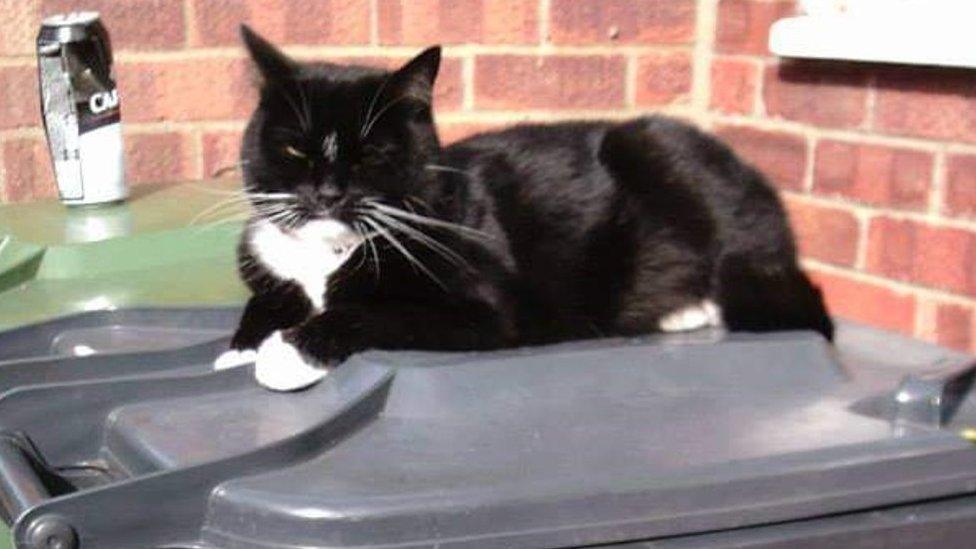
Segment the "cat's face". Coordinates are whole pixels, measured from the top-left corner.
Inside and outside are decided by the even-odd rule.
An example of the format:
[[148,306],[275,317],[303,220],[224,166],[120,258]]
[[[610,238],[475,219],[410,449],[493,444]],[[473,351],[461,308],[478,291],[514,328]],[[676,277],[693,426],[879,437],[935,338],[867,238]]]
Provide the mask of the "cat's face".
[[259,104],[246,130],[242,152],[244,183],[256,215],[289,233],[314,225],[338,226],[362,233],[370,229],[359,214],[370,201],[396,205],[412,195],[425,178],[425,167],[440,149],[431,116],[431,94],[440,59],[440,48],[429,48],[394,73],[374,69],[318,63],[301,64],[290,59],[265,40],[243,26],[243,39],[264,80]]

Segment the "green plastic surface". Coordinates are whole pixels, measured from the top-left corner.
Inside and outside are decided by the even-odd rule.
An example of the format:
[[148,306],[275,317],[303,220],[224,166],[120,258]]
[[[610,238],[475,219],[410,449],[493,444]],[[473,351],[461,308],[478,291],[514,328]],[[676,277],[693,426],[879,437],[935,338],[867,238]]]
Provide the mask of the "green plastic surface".
[[[101,206],[68,208],[55,200],[0,206],[0,330],[82,311],[143,306],[210,306],[242,303],[247,294],[236,273],[235,249],[246,209],[236,192],[240,185],[237,181],[220,180],[163,187],[137,188],[127,202]],[[0,549],[13,549],[9,529],[0,523]]]
[[224,180],[136,190],[126,203],[92,207],[67,207],[55,201],[0,206],[0,330],[81,311],[143,306],[208,306],[241,303],[247,295],[236,274],[235,249],[245,209],[235,192],[240,182]]

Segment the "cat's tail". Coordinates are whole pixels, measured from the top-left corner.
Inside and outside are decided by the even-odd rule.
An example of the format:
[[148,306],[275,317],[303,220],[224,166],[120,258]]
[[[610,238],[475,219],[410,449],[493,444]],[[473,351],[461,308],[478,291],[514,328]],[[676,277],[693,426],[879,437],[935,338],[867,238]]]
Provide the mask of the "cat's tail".
[[798,266],[778,264],[774,265],[740,256],[725,258],[720,267],[716,299],[722,308],[724,324],[732,331],[770,331],[808,329],[818,332],[829,340],[833,339],[834,325],[827,311],[821,292]]

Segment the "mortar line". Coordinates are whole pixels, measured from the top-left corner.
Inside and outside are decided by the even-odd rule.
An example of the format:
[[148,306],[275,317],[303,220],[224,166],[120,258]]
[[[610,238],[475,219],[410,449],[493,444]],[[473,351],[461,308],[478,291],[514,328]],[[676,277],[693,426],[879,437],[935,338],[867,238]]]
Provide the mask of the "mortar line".
[[854,215],[858,223],[858,239],[856,249],[854,267],[860,271],[865,271],[867,264],[867,257],[869,233],[871,219],[875,216],[871,213],[862,211],[855,211]]
[[625,59],[624,72],[624,104],[626,108],[631,109],[636,108],[637,100],[637,59],[635,55],[628,55]]
[[374,46],[380,46],[379,25],[379,0],[370,0],[370,44]]
[[197,37],[197,31],[195,23],[195,9],[194,0],[184,0],[183,5],[183,10],[184,28],[186,34],[184,38],[184,48],[191,48]]
[[819,145],[819,141],[814,133],[806,131],[803,136],[806,142],[805,159],[805,163],[802,184],[802,186],[806,193],[812,193],[814,185],[816,154],[816,150]]
[[804,257],[801,262],[804,267],[810,270],[819,271],[841,276],[860,282],[864,282],[890,290],[900,294],[909,294],[919,297],[970,307],[976,307],[976,299],[924,286],[920,286],[871,273],[853,270],[809,257]]
[[806,131],[814,132],[821,139],[829,139],[855,143],[882,145],[899,148],[910,149],[934,153],[941,148],[945,148],[953,152],[976,153],[976,143],[952,142],[948,143],[942,140],[898,135],[868,133],[858,130],[816,127],[800,122],[778,119],[772,119],[759,116],[721,113],[717,112],[713,115],[720,124],[740,126],[748,126],[758,129],[793,132],[798,133]]
[[8,198],[6,188],[5,140],[0,136],[0,203],[7,203]]
[[935,300],[925,297],[917,296],[916,301],[913,335],[921,339],[932,340],[937,336],[937,325],[935,315],[937,306]]
[[783,189],[778,192],[783,195],[795,199],[824,207],[843,208],[856,215],[863,215],[870,218],[884,216],[899,221],[910,221],[939,228],[956,229],[970,231],[976,231],[976,221],[951,218],[930,218],[927,212],[901,210],[865,205],[866,204],[812,194],[808,194]]
[[718,0],[697,0],[696,9],[695,44],[692,53],[692,91],[691,104],[692,108],[698,115],[698,120],[703,120],[708,116],[711,91],[711,68],[714,57],[714,38],[717,27],[717,12]]
[[537,30],[539,34],[538,38],[539,42],[539,52],[549,52],[553,47],[551,43],[551,23],[550,19],[551,9],[551,0],[539,0],[538,9],[538,25]]
[[756,72],[756,87],[753,100],[752,112],[752,116],[759,117],[767,117],[765,105],[764,96],[766,84],[766,63],[762,61],[753,62],[753,68]]
[[866,114],[863,124],[863,129],[872,132],[875,126],[876,118],[875,112],[877,101],[877,75],[874,73],[870,73],[867,83],[866,98],[865,102]]
[[946,150],[942,149],[935,153],[931,177],[932,186],[928,206],[928,210],[929,216],[933,219],[940,219],[942,213],[946,210],[944,202],[945,198],[944,194],[947,177],[948,161]]
[[209,174],[205,173],[204,145],[203,142],[203,130],[199,128],[194,128],[190,133],[192,149],[193,149],[194,165],[192,166],[195,177],[203,179],[209,178]]
[[475,100],[475,84],[476,76],[475,65],[476,61],[474,55],[470,55],[462,58],[461,63],[462,99],[462,110],[466,111],[470,111],[474,110]]

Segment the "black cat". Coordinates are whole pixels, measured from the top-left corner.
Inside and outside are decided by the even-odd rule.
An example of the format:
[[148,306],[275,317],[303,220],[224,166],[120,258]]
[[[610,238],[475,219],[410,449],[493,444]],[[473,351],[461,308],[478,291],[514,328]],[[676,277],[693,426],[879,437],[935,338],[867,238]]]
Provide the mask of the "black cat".
[[831,339],[833,328],[819,292],[798,267],[793,237],[777,195],[758,173],[717,140],[683,123],[656,116],[624,122],[588,122],[530,125],[479,135],[442,149],[432,118],[431,95],[440,60],[440,48],[429,48],[395,72],[323,63],[298,64],[245,27],[242,37],[264,79],[259,105],[247,128],[242,153],[245,189],[255,210],[239,246],[240,273],[253,292],[231,345],[236,352],[221,358],[221,365],[256,356],[258,381],[274,389],[287,390],[311,384],[349,354],[369,348],[452,350],[491,349],[583,338],[693,329],[722,323],[730,330],[758,331],[812,329]]

